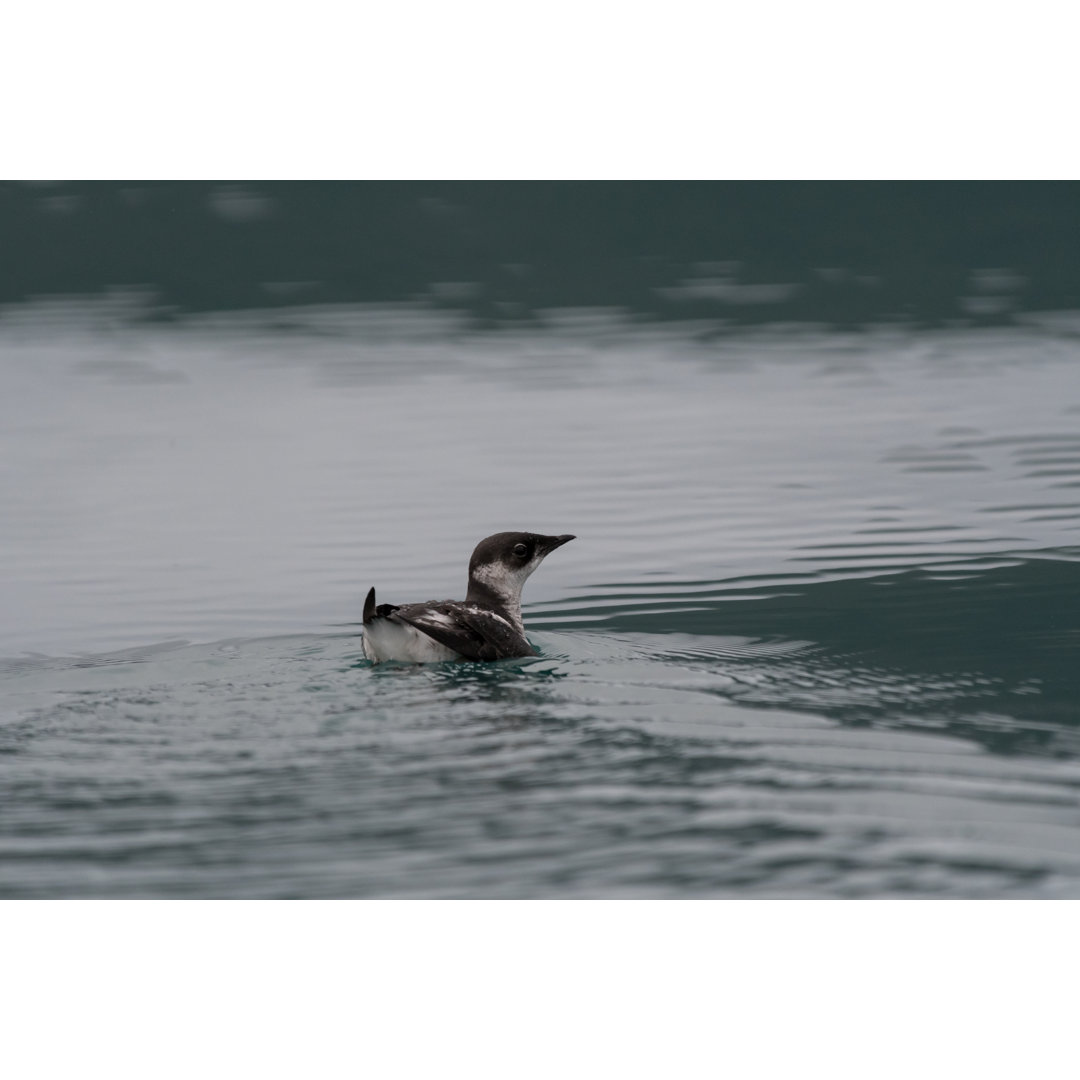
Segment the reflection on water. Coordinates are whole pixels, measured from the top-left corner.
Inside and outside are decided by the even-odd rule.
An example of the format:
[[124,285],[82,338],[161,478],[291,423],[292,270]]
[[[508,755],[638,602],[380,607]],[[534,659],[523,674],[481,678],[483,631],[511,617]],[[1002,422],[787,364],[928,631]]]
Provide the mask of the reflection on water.
[[[15,308],[0,318],[0,543],[9,572],[0,583],[0,757],[10,798],[0,804],[0,893],[7,895],[511,896],[664,895],[1074,895],[1080,891],[1080,663],[1080,323],[1062,314],[1005,330],[834,334],[789,327],[722,336],[697,324],[642,325],[611,311],[548,311],[530,328],[478,334],[452,314],[411,305],[205,315],[158,325],[131,318],[141,299],[116,295],[111,300]],[[461,594],[468,555],[477,538],[505,527],[574,532],[580,539],[526,587],[526,616],[544,655],[498,666],[369,667],[354,627],[369,584],[390,602]]]
[[809,321],[830,326],[862,326],[888,320],[921,325],[1007,325],[1017,313],[1075,308],[1080,298],[1079,188],[1075,182],[888,182],[770,183],[756,182],[546,182],[226,183],[184,181],[148,183],[100,182],[0,183],[0,230],[12,255],[0,275],[0,305],[46,294],[102,293],[118,283],[152,283],[159,314],[312,304],[427,302],[485,324],[543,316],[554,308],[617,305],[650,319],[705,319],[744,324]]

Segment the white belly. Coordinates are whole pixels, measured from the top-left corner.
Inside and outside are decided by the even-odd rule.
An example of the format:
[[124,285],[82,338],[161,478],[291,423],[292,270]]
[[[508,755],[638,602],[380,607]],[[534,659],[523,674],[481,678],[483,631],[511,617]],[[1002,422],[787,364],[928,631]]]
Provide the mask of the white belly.
[[363,652],[370,661],[435,662],[463,659],[460,655],[413,627],[384,618],[375,618],[363,628]]

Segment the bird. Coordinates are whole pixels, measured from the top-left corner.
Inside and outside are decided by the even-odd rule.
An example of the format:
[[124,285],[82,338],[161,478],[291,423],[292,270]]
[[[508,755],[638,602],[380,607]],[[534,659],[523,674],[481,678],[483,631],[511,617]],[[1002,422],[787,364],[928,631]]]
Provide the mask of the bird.
[[368,592],[363,609],[363,652],[374,664],[382,661],[427,662],[452,661],[488,661],[538,655],[526,637],[521,612],[521,593],[524,583],[549,553],[577,537],[569,534],[545,535],[529,532],[500,532],[482,539],[474,549],[469,564],[468,586],[465,601],[444,600],[402,605],[376,604],[375,587]]

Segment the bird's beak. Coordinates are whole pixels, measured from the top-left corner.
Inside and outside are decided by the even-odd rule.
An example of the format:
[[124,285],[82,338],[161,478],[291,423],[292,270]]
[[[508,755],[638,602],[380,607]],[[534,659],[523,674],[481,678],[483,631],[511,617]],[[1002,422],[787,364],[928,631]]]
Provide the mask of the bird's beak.
[[564,534],[563,535],[546,537],[544,542],[545,550],[545,555],[568,542],[576,538],[573,534]]

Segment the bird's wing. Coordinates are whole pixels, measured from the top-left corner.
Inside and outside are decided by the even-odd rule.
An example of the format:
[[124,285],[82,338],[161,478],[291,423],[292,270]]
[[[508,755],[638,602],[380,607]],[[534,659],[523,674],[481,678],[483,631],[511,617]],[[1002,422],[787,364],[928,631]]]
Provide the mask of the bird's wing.
[[511,622],[492,611],[474,604],[451,601],[406,605],[395,609],[392,617],[407,623],[469,660],[482,661],[535,655],[535,651]]

